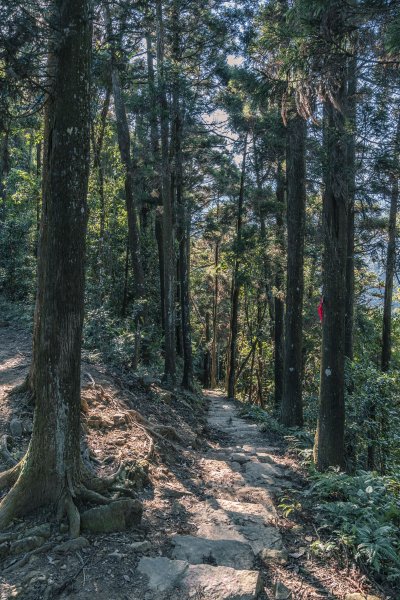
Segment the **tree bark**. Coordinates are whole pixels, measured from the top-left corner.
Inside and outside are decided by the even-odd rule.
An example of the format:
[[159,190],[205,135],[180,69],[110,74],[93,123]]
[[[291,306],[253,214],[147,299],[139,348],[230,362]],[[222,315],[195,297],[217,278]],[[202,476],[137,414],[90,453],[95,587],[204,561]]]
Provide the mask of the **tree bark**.
[[393,289],[393,284],[396,262],[396,228],[398,201],[399,195],[398,172],[391,174],[391,197],[389,221],[388,242],[387,251],[385,284],[383,318],[382,341],[381,364],[381,370],[386,373],[390,367],[392,345],[392,338],[391,334],[392,328],[392,311]]
[[211,389],[216,389],[218,377],[217,375],[218,369],[217,361],[218,329],[218,311],[219,289],[219,276],[218,272],[219,264],[219,247],[220,243],[218,239],[215,244],[214,261],[214,266],[215,270],[214,277],[213,295],[212,318],[212,331],[211,354],[211,384],[210,382]]
[[100,204],[100,227],[98,243],[99,282],[100,301],[104,300],[104,250],[105,227],[106,217],[105,197],[104,186],[104,168],[101,157],[102,153],[106,122],[110,104],[111,92],[110,86],[107,86],[105,93],[104,100],[100,116],[99,130],[97,139],[93,130],[93,169],[97,172],[98,184],[98,189]]
[[174,0],[172,16],[173,26],[172,54],[174,62],[172,111],[173,115],[174,167],[174,180],[176,197],[179,256],[178,266],[180,311],[183,359],[183,366],[182,387],[189,391],[193,390],[193,370],[190,309],[190,209],[187,198],[184,193],[182,141],[183,137],[183,118],[182,114],[180,76],[179,72],[181,60],[179,15],[180,11],[180,0]]
[[305,157],[306,123],[302,117],[295,115],[288,121],[287,130],[287,148],[286,152],[287,162],[287,277],[286,300],[284,379],[284,386],[281,409],[281,422],[288,427],[303,425],[302,380],[302,361],[303,332],[304,256],[305,209],[306,197],[306,166]]
[[138,211],[134,195],[134,167],[131,156],[131,145],[129,128],[124,99],[123,98],[119,74],[115,60],[115,51],[112,41],[113,36],[111,19],[108,6],[106,6],[106,13],[108,33],[111,43],[111,77],[117,128],[118,142],[122,164],[124,165],[125,173],[125,196],[128,221],[128,229],[131,257],[134,276],[134,299],[138,301],[142,300],[144,296],[144,277],[141,254],[140,233]]
[[356,106],[357,102],[356,98],[357,88],[357,56],[352,56],[349,60],[348,70],[347,109],[346,115],[349,129],[347,149],[347,166],[348,184],[349,206],[347,234],[346,288],[345,327],[345,356],[353,361],[354,349],[354,280],[355,218],[355,200],[356,152]]
[[244,201],[244,188],[247,152],[247,135],[246,133],[244,145],[238,202],[236,236],[236,252],[232,283],[231,311],[230,328],[229,358],[228,373],[227,379],[228,383],[227,387],[228,397],[234,399],[236,392],[236,361],[238,328],[239,298],[241,286],[239,278],[241,245]]
[[160,162],[160,144],[158,128],[157,107],[157,98],[155,80],[153,49],[151,34],[147,31],[146,38],[146,48],[150,109],[149,122],[150,120],[150,133],[152,153],[152,164],[154,179],[154,188],[157,198],[157,205],[155,215],[155,234],[158,252],[160,291],[160,320],[162,335],[165,336],[165,313],[164,266],[162,208],[162,186],[161,173],[159,168]]
[[322,351],[319,416],[315,441],[314,454],[316,465],[319,470],[325,470],[330,467],[344,467],[344,431],[345,417],[344,394],[344,362],[346,283],[348,199],[348,187],[347,178],[343,176],[347,168],[347,140],[344,111],[340,108],[346,106],[346,72],[345,65],[339,64],[336,73],[340,82],[335,104],[329,99],[324,100],[324,141],[325,151],[323,209],[323,230],[324,242],[323,265],[323,300],[324,312],[322,328]]
[[85,237],[87,220],[86,200],[89,170],[90,76],[91,32],[91,8],[89,0],[58,0],[54,12],[55,30],[60,33],[53,50],[55,75],[52,92],[48,100],[47,153],[47,173],[44,190],[38,269],[38,303],[36,313],[37,342],[34,347],[36,401],[33,431],[27,454],[16,470],[19,476],[14,486],[0,503],[0,528],[5,527],[14,517],[44,505],[58,505],[79,484],[81,476],[80,441],[80,371],[84,292]]
[[[283,393],[284,353],[284,302],[283,297],[284,277],[283,268],[281,262],[284,258],[278,257],[275,276],[275,285],[277,290],[274,300],[274,347],[275,351],[274,362],[274,377],[275,387],[274,398],[275,408],[279,411],[281,406]],[[277,209],[276,213],[277,239],[277,244],[280,250],[281,255],[285,253],[284,230],[284,219],[283,217],[285,205],[285,188],[282,164],[279,160],[277,170],[277,182],[276,191]]]
[[161,146],[161,166],[162,198],[163,212],[162,216],[163,232],[164,294],[165,350],[164,373],[164,380],[175,382],[176,364],[176,318],[175,295],[176,271],[175,242],[175,210],[171,188],[171,175],[169,161],[169,110],[166,92],[164,57],[164,31],[162,1],[157,0],[156,5],[157,37],[157,64],[158,86],[158,103],[160,114]]
[[0,220],[4,221],[6,213],[6,187],[4,179],[8,175],[10,168],[9,143],[9,126],[5,125],[0,151],[0,199],[1,203],[0,208]]

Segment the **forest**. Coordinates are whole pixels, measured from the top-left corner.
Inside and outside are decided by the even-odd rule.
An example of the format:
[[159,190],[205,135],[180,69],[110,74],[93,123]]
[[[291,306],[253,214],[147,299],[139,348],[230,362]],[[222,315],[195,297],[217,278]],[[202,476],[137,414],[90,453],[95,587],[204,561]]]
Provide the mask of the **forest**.
[[398,229],[400,162],[400,2],[389,0],[0,0],[0,597],[33,600],[57,598],[135,600],[400,599],[400,281]]

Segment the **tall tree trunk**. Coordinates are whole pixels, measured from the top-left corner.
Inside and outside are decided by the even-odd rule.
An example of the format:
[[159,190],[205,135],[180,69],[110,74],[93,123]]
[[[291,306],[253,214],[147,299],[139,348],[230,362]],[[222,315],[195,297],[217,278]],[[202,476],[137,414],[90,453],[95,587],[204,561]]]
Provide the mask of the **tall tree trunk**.
[[211,364],[210,341],[211,336],[210,325],[210,314],[207,310],[205,317],[205,350],[204,354],[203,377],[203,384],[206,389],[209,389],[211,386]]
[[182,150],[183,128],[183,121],[181,101],[180,71],[181,55],[180,43],[181,35],[179,17],[181,0],[174,0],[172,15],[173,28],[172,55],[174,63],[172,103],[174,155],[174,180],[176,197],[179,256],[178,266],[180,311],[183,358],[183,365],[182,388],[189,390],[193,390],[193,369],[190,312],[190,209],[188,205],[188,198],[184,195],[183,176],[183,155]]
[[354,348],[353,350],[354,324],[354,265],[355,205],[356,147],[356,106],[357,102],[356,98],[357,88],[357,56],[352,56],[349,60],[348,68],[347,111],[347,126],[349,130],[348,136],[347,153],[347,166],[349,205],[347,233],[346,288],[345,327],[345,356],[353,361]]
[[391,357],[392,345],[391,333],[392,327],[392,312],[393,284],[396,262],[396,227],[399,193],[398,172],[394,172],[391,176],[391,197],[389,221],[387,254],[386,261],[385,289],[384,294],[383,324],[382,335],[381,369],[384,373],[389,370]]
[[219,275],[218,271],[219,265],[219,248],[220,242],[218,239],[215,244],[214,261],[214,266],[215,270],[214,277],[213,295],[212,316],[212,331],[211,354],[211,381],[210,383],[211,389],[216,389],[218,376],[217,375],[218,370],[217,359],[218,331],[218,310],[219,288]]
[[282,163],[279,159],[277,170],[276,196],[277,204],[276,219],[277,235],[277,244],[281,254],[278,258],[275,277],[275,285],[277,292],[274,299],[274,349],[275,353],[274,360],[274,373],[275,391],[274,396],[275,408],[279,410],[281,406],[283,393],[284,352],[284,302],[283,298],[284,278],[283,267],[281,263],[285,251],[284,232],[285,185]]
[[106,3],[105,10],[107,30],[111,48],[111,78],[117,129],[118,142],[121,160],[125,171],[125,196],[128,224],[128,235],[134,279],[133,291],[136,304],[134,320],[135,324],[135,344],[132,365],[133,369],[137,369],[140,353],[140,335],[141,323],[145,315],[144,295],[145,295],[144,275],[142,259],[140,233],[139,212],[134,193],[135,183],[134,166],[131,155],[131,144],[129,127],[119,74],[116,62],[111,17],[109,7]]
[[105,204],[104,177],[104,168],[101,157],[102,153],[107,116],[108,115],[111,95],[110,85],[107,86],[100,117],[99,129],[97,139],[93,130],[93,165],[94,169],[97,173],[98,183],[98,190],[100,202],[100,227],[98,244],[99,282],[100,300],[103,301],[104,297],[104,266],[105,258],[104,254],[105,228],[105,215],[106,211]]
[[281,409],[281,422],[287,426],[303,426],[302,379],[303,311],[304,277],[304,242],[305,220],[306,186],[306,166],[305,157],[306,123],[302,117],[295,115],[288,121],[287,130],[287,147],[286,151],[287,163],[287,278],[286,301],[284,379],[284,388]]
[[346,74],[345,63],[338,66],[336,75],[340,77],[335,106],[329,98],[324,101],[324,144],[325,150],[323,212],[323,230],[324,242],[323,265],[323,300],[324,312],[322,328],[322,351],[319,416],[314,449],[314,457],[318,470],[324,470],[333,466],[344,467],[344,431],[345,417],[344,394],[344,362],[346,283],[348,193],[347,178],[343,176],[347,168],[347,139],[344,113],[339,107],[346,107]]
[[113,37],[111,18],[108,6],[106,6],[106,15],[108,34],[111,41],[111,77],[117,128],[118,143],[120,152],[121,160],[125,170],[125,196],[128,221],[128,229],[131,257],[134,276],[134,299],[139,302],[144,296],[144,276],[141,255],[140,236],[138,210],[134,195],[134,167],[131,156],[131,145],[129,127],[121,86],[119,74],[115,59],[115,49],[112,41]]
[[244,188],[247,152],[247,134],[245,135],[240,185],[238,201],[236,237],[236,254],[232,282],[231,312],[230,327],[229,356],[227,387],[228,397],[234,399],[236,391],[236,360],[237,348],[238,326],[239,300],[240,290],[240,261],[242,230],[244,202]]
[[176,319],[175,296],[176,263],[175,250],[175,210],[171,188],[171,181],[169,159],[169,109],[167,100],[164,61],[164,31],[162,1],[157,0],[156,5],[157,37],[157,64],[158,86],[158,103],[160,114],[161,146],[161,172],[163,216],[162,222],[163,228],[164,291],[165,349],[164,379],[174,381],[176,370]]
[[0,202],[1,200],[0,209],[0,221],[4,221],[6,213],[6,189],[5,178],[8,174],[10,169],[9,142],[9,126],[5,124],[0,151]]
[[52,93],[48,100],[47,151],[47,173],[44,190],[38,270],[38,303],[35,315],[37,340],[34,348],[36,403],[32,437],[25,458],[11,471],[0,476],[0,486],[17,482],[0,504],[0,528],[4,527],[16,516],[48,504],[61,506],[68,497],[70,502],[81,481],[80,436],[80,373],[84,291],[85,238],[87,219],[86,199],[89,169],[90,69],[91,39],[91,8],[89,0],[57,0],[54,14],[54,31],[59,33],[53,49],[54,65],[54,77]]
[[147,31],[146,39],[147,73],[149,90],[150,110],[149,114],[151,146],[152,150],[152,164],[154,183],[154,190],[158,205],[155,212],[155,235],[158,252],[160,290],[160,320],[163,337],[165,334],[165,311],[164,268],[162,208],[162,183],[160,165],[160,143],[158,129],[157,104],[157,97],[155,81],[154,62],[152,39],[151,34]]

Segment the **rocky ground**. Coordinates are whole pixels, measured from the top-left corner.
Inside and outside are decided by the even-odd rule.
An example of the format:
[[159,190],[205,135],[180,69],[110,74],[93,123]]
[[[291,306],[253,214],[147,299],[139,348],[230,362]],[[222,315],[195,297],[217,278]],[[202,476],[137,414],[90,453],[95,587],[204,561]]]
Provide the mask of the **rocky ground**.
[[[365,578],[353,566],[314,557],[309,550],[310,543],[319,537],[311,515],[303,515],[295,521],[280,514],[277,507],[288,488],[306,485],[298,464],[286,454],[282,441],[258,429],[257,425],[240,417],[238,406],[217,393],[207,394],[202,398],[162,389],[156,378],[135,379],[122,376],[101,365],[84,363],[82,370],[83,457],[100,475],[120,474],[113,494],[123,516],[111,526],[106,506],[91,510],[90,505],[80,508],[84,515],[81,536],[71,541],[65,523],[58,523],[47,513],[37,514],[13,525],[8,531],[0,533],[0,600],[17,597],[26,600],[59,598],[81,600],[96,598],[100,600],[200,600],[303,599],[332,598],[354,600],[386,598],[371,591]],[[26,396],[9,395],[9,391],[24,379],[30,362],[30,340],[24,332],[4,325],[0,330],[0,469],[4,469],[26,449],[32,427],[32,409]],[[143,504],[143,516],[139,525],[138,502]]]

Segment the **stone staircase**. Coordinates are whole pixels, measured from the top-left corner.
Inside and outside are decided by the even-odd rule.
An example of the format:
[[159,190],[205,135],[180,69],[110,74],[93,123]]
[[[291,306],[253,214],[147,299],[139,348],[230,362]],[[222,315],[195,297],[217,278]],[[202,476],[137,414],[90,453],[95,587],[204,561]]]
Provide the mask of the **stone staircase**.
[[209,491],[207,500],[193,504],[190,519],[197,527],[196,535],[172,535],[171,540],[172,551],[169,557],[144,557],[139,561],[138,572],[147,578],[148,592],[145,597],[160,600],[253,600],[263,591],[262,575],[256,568],[257,560],[278,559],[285,554],[280,534],[276,526],[276,513],[270,495],[271,490],[281,489],[288,484],[284,472],[274,461],[273,448],[265,447],[265,441],[255,425],[237,416],[235,404],[220,396],[212,395],[207,425],[228,437],[231,446],[218,448],[203,455],[200,464],[202,480],[207,484]]

